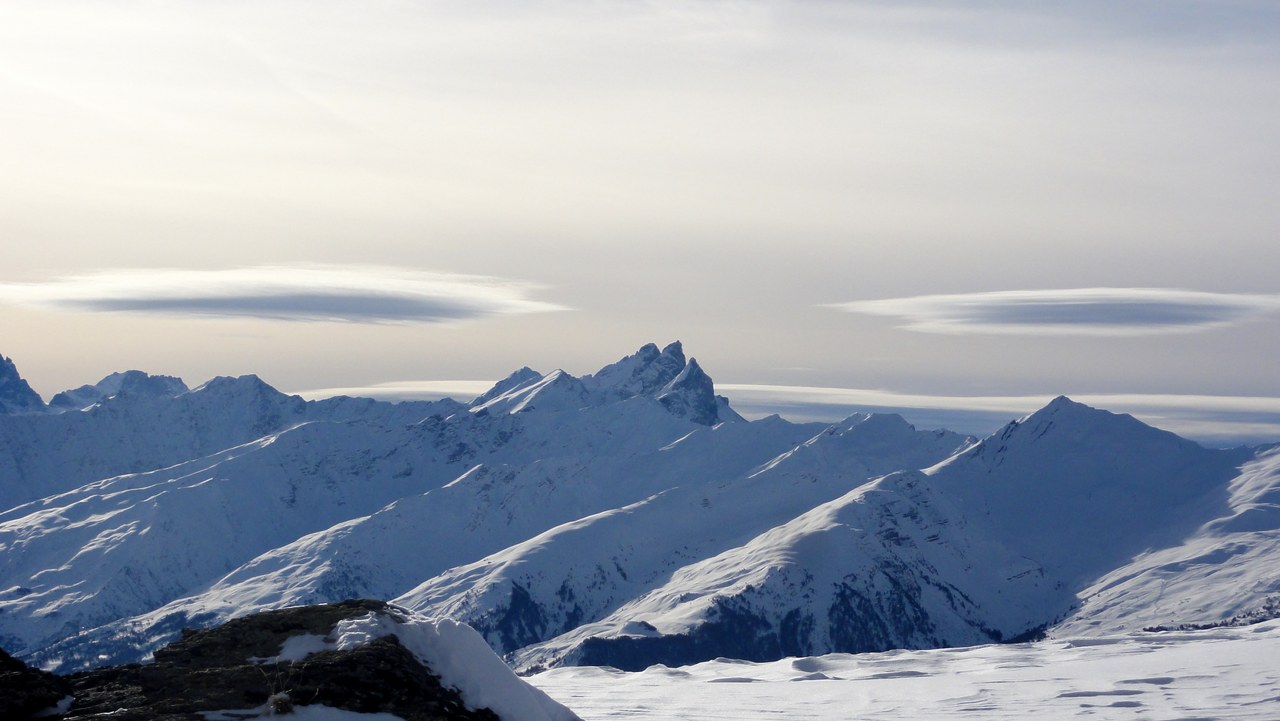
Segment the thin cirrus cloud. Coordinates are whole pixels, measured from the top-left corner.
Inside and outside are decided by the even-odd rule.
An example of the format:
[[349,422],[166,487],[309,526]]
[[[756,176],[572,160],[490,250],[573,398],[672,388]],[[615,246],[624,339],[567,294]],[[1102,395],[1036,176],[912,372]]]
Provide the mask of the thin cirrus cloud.
[[114,270],[56,278],[45,282],[0,284],[0,304],[81,312],[115,312],[190,317],[251,318],[284,321],[374,323],[447,323],[501,315],[557,311],[565,307],[527,297],[537,287],[524,282],[496,278],[384,267],[347,267],[325,266],[287,267],[264,266],[221,270],[152,269],[140,270]]
[[933,295],[849,302],[832,306],[851,313],[895,317],[905,321],[904,328],[923,332],[956,334],[981,333],[1043,335],[1144,335],[1191,332],[1237,324],[1280,310],[1280,296],[1202,292],[1171,289],[1128,288],[1088,288],[1080,289],[1003,291],[963,294]]

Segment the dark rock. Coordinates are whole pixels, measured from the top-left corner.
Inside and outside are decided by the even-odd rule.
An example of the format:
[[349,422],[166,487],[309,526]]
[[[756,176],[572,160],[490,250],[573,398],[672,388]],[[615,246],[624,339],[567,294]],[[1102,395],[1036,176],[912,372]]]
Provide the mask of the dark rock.
[[398,610],[382,602],[365,600],[270,611],[233,620],[216,628],[184,632],[181,639],[156,652],[154,662],[94,670],[68,677],[75,699],[64,719],[79,719],[110,713],[111,721],[200,720],[204,711],[258,709],[263,716],[314,703],[361,713],[389,713],[410,721],[498,721],[498,716],[488,709],[468,710],[457,691],[443,686],[438,678],[393,636],[381,637],[353,650],[316,652],[299,661],[263,661],[278,656],[286,639],[303,634],[328,635],[339,621],[378,612],[397,617]]
[[1203,623],[1184,623],[1173,625],[1162,625],[1143,627],[1144,632],[1159,632],[1205,630],[1226,627],[1238,627],[1252,625],[1275,619],[1280,617],[1280,596],[1272,596],[1265,599],[1262,605],[1255,609],[1218,621]]
[[699,424],[710,426],[719,422],[718,412],[719,404],[715,395],[713,381],[701,368],[695,359],[690,359],[679,375],[669,382],[657,396],[657,400],[672,414]]
[[71,694],[71,686],[66,680],[48,673],[28,667],[22,662],[0,650],[0,719],[16,721],[33,717],[41,712],[56,706],[60,700]]
[[748,661],[763,662],[782,658],[781,641],[768,620],[745,607],[735,598],[721,598],[715,602],[708,621],[685,633],[643,637],[629,636],[587,638],[581,643],[579,665],[611,666],[625,671],[639,671],[659,663],[671,666],[689,665],[724,656]]

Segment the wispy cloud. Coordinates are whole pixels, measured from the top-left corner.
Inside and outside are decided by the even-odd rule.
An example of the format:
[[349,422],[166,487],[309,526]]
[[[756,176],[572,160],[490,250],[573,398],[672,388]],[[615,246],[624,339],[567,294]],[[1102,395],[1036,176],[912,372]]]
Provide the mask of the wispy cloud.
[[1280,296],[1216,293],[1168,289],[1128,288],[1088,288],[1080,289],[1005,291],[856,301],[832,306],[848,312],[902,318],[907,329],[935,333],[984,333],[1044,335],[1142,335],[1189,332],[1237,324],[1280,309]]
[[431,323],[452,322],[498,315],[564,310],[561,306],[528,298],[532,284],[505,279],[374,266],[313,266],[291,267],[266,266],[220,270],[153,269],[115,270],[61,277],[38,283],[0,283],[0,303],[57,310],[235,318],[253,318],[286,321],[322,321],[362,323]]

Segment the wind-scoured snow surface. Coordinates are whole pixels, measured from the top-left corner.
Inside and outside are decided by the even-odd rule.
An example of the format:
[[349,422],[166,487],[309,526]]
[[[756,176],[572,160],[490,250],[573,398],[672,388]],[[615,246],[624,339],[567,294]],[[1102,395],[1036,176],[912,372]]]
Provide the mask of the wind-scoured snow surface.
[[1237,616],[1262,619],[1280,599],[1280,447],[1215,451],[1125,417],[1060,398],[984,439],[915,428],[896,415],[859,414],[834,424],[794,424],[776,416],[747,422],[716,392],[711,377],[677,344],[647,346],[590,376],[520,369],[472,402],[390,404],[346,397],[311,403],[279,393],[255,377],[219,378],[189,391],[183,382],[129,371],[65,394],[66,406],[0,416],[0,646],[32,663],[62,671],[142,659],[189,626],[205,626],[259,610],[361,597],[385,599],[429,617],[463,621],[522,674],[571,664],[636,670],[730,657],[758,662],[831,653],[969,646],[1037,637],[1116,635],[1148,626],[1215,623]]
[[784,659],[762,664],[723,659],[681,668],[658,666],[632,673],[595,667],[557,669],[530,677],[530,681],[573,708],[584,721],[643,718],[668,718],[686,721],[756,721],[784,719],[791,721],[915,721],[919,719],[968,719],[986,721],[1040,719],[1145,719],[1239,721],[1274,721],[1280,704],[1280,684],[1275,660],[1280,657],[1280,620],[1253,626],[1206,631],[1064,639],[1036,643]]

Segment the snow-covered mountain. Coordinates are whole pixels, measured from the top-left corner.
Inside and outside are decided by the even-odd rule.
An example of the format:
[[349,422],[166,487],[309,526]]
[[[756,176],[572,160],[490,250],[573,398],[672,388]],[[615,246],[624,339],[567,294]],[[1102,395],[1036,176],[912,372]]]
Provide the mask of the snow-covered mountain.
[[0,647],[32,661],[65,669],[137,659],[191,625],[206,625],[254,611],[355,597],[387,598],[421,613],[467,621],[522,671],[568,664],[606,664],[630,669],[727,657],[767,660],[783,656],[988,643],[1067,629],[1073,634],[1109,633],[1162,623],[1211,622],[1260,607],[1280,594],[1280,449],[1210,450],[1147,425],[1061,398],[981,441],[944,431],[919,431],[898,416],[858,414],[835,424],[794,424],[775,416],[748,422],[715,393],[712,378],[676,342],[663,349],[651,344],[589,376],[519,370],[473,401],[394,404],[347,398],[310,403],[277,392],[255,377],[215,379],[189,392],[180,381],[130,371],[59,396],[69,411],[0,415]]
[[86,409],[99,402],[120,394],[173,397],[190,390],[181,379],[175,377],[150,375],[137,369],[123,372],[112,373],[94,385],[86,385],[58,393],[48,402],[49,410],[56,412]]
[[434,412],[450,410],[422,402],[393,404],[365,399],[337,398],[311,402],[281,393],[255,376],[218,377],[188,392],[180,379],[131,371],[110,376],[97,384],[55,395],[69,405],[101,395],[85,408],[53,413],[41,403],[40,412],[0,415],[0,507],[7,508],[79,488],[85,484],[124,474],[151,471],[215,454],[310,421],[345,421],[365,418],[400,424],[417,421]]
[[[637,597],[600,622],[580,626],[557,639],[518,651],[518,666],[533,669],[566,663],[641,669],[653,663],[689,663],[722,656],[762,660],[783,656],[965,645],[1032,636],[1075,610],[1081,595],[1102,576],[1145,550],[1178,544],[1229,512],[1231,481],[1250,452],[1208,450],[1140,422],[1062,399],[930,469],[894,473],[866,484],[731,549],[680,569],[666,584]],[[1218,584],[1219,603],[1202,608],[1208,615],[1260,602],[1279,589],[1280,575],[1262,566],[1251,571],[1268,579],[1249,590]],[[1252,490],[1264,485],[1275,492],[1277,476],[1254,474]],[[1126,620],[1149,613],[1148,604],[1135,604]]]

